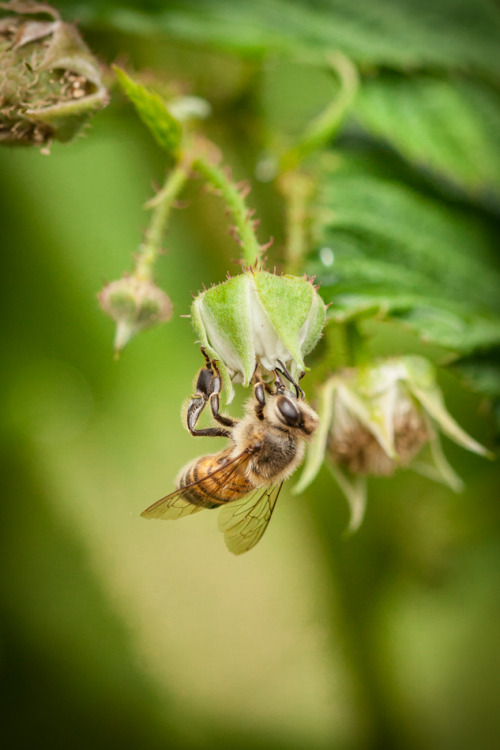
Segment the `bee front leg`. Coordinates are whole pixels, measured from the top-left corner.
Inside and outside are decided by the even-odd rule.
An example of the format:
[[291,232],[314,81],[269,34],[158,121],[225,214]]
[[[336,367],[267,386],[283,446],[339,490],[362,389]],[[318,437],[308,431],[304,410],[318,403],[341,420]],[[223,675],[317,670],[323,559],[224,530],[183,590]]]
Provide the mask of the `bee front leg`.
[[279,368],[275,368],[277,369],[272,370],[274,377],[274,384],[276,394],[281,394],[285,392],[286,388],[281,377]]
[[254,395],[256,402],[254,408],[257,417],[261,422],[264,418],[264,410],[266,401],[265,398],[265,386],[259,375],[255,371],[254,376]]
[[[208,358],[205,351],[201,349],[207,363],[200,371],[196,383],[196,393],[190,400],[187,411],[187,427],[190,433],[194,436],[213,436],[230,437],[230,433],[227,429],[223,429],[218,427],[204,428],[196,428],[196,425],[208,401],[210,401],[212,413],[214,415],[214,406],[212,406],[212,399],[215,394],[217,397],[217,410],[218,408],[218,394],[221,388],[221,382],[218,370]],[[221,423],[227,426],[226,422]]]

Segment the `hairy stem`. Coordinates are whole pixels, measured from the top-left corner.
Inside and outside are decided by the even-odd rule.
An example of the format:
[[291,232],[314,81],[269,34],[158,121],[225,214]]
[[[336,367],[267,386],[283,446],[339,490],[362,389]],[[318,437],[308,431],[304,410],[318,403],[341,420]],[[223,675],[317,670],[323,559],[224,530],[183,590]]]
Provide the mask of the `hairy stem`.
[[251,213],[245,201],[243,193],[228,175],[226,171],[214,164],[202,154],[198,154],[194,159],[192,165],[194,169],[201,173],[207,182],[220,193],[233,217],[238,240],[242,249],[242,258],[247,266],[255,266],[261,258],[263,250],[257,239]]
[[154,265],[162,249],[162,241],[166,228],[171,210],[177,197],[189,176],[189,164],[181,161],[169,173],[163,187],[157,195],[146,204],[146,208],[152,208],[152,214],[150,223],[146,231],[144,242],[140,246],[133,275],[139,279],[148,281],[152,279]]

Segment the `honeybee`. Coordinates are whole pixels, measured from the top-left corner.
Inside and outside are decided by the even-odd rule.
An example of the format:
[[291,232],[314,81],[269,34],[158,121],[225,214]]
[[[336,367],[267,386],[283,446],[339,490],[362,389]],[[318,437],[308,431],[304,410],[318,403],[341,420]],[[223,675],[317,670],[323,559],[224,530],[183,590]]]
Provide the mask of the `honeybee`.
[[[222,507],[219,517],[219,528],[224,534],[226,545],[233,554],[240,554],[253,548],[262,536],[270,520],[283,483],[302,462],[306,443],[317,429],[319,421],[317,414],[304,400],[304,394],[281,361],[274,372],[274,387],[264,383],[256,372],[254,376],[253,397],[247,402],[244,417],[238,420],[219,412],[219,396],[222,384],[216,361],[210,360],[202,348],[206,363],[198,375],[195,394],[190,400],[187,411],[187,428],[193,436],[218,436],[230,439],[230,444],[219,452],[194,459],[181,470],[176,481],[177,489],[142,512],[141,517],[172,520],[206,509]],[[195,427],[207,402],[217,426],[199,429]],[[293,385],[295,394],[284,385],[281,374]]]

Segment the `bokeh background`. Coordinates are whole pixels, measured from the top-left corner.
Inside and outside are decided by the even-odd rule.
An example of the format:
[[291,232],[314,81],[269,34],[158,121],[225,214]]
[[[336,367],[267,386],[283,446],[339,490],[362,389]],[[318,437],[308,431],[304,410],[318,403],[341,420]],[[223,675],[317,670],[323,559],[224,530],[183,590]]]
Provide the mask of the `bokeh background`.
[[[367,518],[356,536],[346,537],[347,505],[325,469],[304,496],[283,492],[271,525],[256,550],[237,559],[227,552],[211,511],[174,524],[147,523],[138,516],[142,509],[171,490],[179,468],[190,458],[219,444],[196,442],[184,429],[179,415],[201,361],[189,321],[179,316],[188,313],[192,292],[224,277],[238,251],[226,231],[227,219],[217,198],[201,191],[199,182],[188,186],[186,207],[174,212],[157,278],[171,297],[176,311],[171,322],[136,338],[117,362],[112,355],[113,324],[98,309],[96,294],[102,285],[127,271],[148,219],[142,204],[163,179],[165,159],[125,101],[116,94],[110,107],[96,116],[87,135],[68,145],[53,144],[49,158],[36,151],[3,148],[0,152],[2,279],[1,369],[2,419],[1,590],[5,717],[1,728],[10,748],[40,746],[84,748],[244,748],[435,749],[497,748],[500,741],[500,525],[498,466],[445,442],[445,452],[467,484],[460,496],[408,472],[370,482]],[[283,207],[272,186],[253,180],[261,136],[254,128],[298,127],[322,106],[330,85],[322,71],[277,58],[257,70],[234,55],[197,41],[113,31],[90,22],[85,34],[94,50],[108,63],[121,54],[138,68],[152,68],[211,101],[214,112],[206,127],[238,179],[250,177],[255,185],[249,198],[262,220],[259,237],[275,236],[274,258],[279,262],[283,244]],[[486,402],[445,373],[441,381],[450,411],[471,434],[492,446],[494,430]],[[413,340],[394,326],[380,325],[373,340],[373,351],[412,350]],[[231,408],[237,416],[244,393]]]

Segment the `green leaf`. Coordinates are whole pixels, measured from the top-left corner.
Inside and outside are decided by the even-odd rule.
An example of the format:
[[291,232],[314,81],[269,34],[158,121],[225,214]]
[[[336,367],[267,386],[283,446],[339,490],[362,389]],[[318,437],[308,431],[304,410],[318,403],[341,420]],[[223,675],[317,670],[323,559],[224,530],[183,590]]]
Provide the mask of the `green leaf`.
[[347,159],[343,170],[328,175],[325,185],[319,196],[319,241],[334,248],[336,261],[349,259],[355,267],[363,261],[361,273],[367,275],[367,260],[373,272],[372,282],[384,285],[384,274],[390,273],[389,285],[403,284],[408,291],[429,293],[433,291],[449,299],[459,301],[468,300],[485,309],[500,311],[500,275],[490,267],[495,255],[495,239],[479,221],[442,202],[425,197],[401,183],[370,176],[369,172],[353,173]]
[[440,346],[457,353],[464,354],[500,345],[500,317],[490,318],[475,312],[465,305],[452,304],[443,299],[416,295],[400,294],[396,288],[391,292],[380,293],[374,290],[366,294],[338,294],[336,288],[324,287],[324,296],[333,300],[330,315],[331,319],[341,322],[359,319],[374,318],[381,319],[390,318],[415,331],[423,342]]
[[371,134],[386,140],[406,158],[415,164],[451,181],[470,193],[494,191],[498,199],[500,194],[500,95],[497,90],[479,81],[457,76],[452,79],[423,74],[411,76],[387,72],[364,80],[356,100],[355,115]]
[[143,122],[148,128],[159,145],[170,152],[175,152],[181,141],[182,132],[180,124],[168,111],[165,101],[157,94],[151,91],[141,84],[135,81],[117,66],[113,66],[115,73],[124,92],[133,104]]
[[96,2],[83,4],[68,3],[70,11],[84,23],[98,24],[100,29],[107,26],[135,34],[156,35],[160,30],[174,37],[250,55],[263,55],[271,51],[297,56],[305,52],[321,57],[326,53],[337,49],[361,64],[373,64],[403,69],[425,66],[443,69],[456,68],[481,70],[487,75],[500,72],[500,57],[498,53],[498,40],[500,36],[500,11],[491,0],[358,0],[354,3],[350,0],[260,0],[250,2],[228,2],[224,0],[172,0],[168,3],[151,1],[145,10],[143,3],[116,4]]
[[400,182],[384,179],[370,171],[369,164],[362,168],[345,154],[342,166],[328,174],[318,196],[315,231],[318,254],[309,268],[320,279],[322,297],[331,304],[330,316],[341,321],[371,317],[395,319],[418,333],[422,340],[445,347],[456,353],[469,354],[477,350],[486,350],[500,344],[500,275],[496,269],[495,238],[473,213],[467,214],[438,199],[431,200]]
[[453,369],[457,371],[464,381],[468,383],[470,387],[498,401],[500,400],[500,347],[496,348],[486,354],[476,354],[472,356],[463,358],[453,364]]

